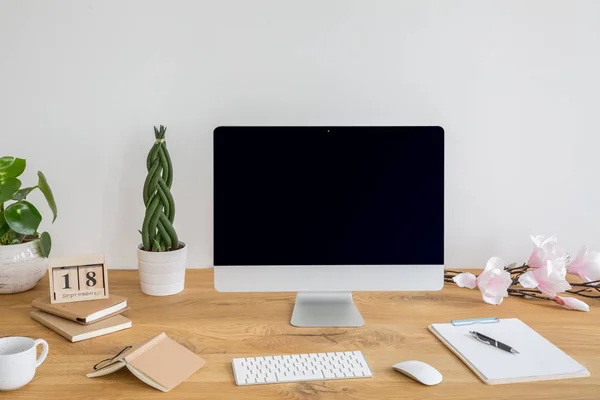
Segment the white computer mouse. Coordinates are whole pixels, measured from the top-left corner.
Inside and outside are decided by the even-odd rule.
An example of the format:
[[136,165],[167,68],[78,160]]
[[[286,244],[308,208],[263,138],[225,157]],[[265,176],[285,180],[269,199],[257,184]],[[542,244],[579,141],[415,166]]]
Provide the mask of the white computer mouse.
[[442,377],[441,373],[431,366],[421,361],[413,360],[398,363],[392,366],[394,369],[415,380],[425,385],[436,385],[442,382]]

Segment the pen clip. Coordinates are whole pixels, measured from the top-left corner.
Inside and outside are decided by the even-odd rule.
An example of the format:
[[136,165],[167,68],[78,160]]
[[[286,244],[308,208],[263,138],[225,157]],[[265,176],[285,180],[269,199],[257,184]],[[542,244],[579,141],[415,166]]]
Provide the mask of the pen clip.
[[492,343],[487,340],[484,339],[480,337],[480,335],[476,332],[472,331],[468,332],[476,339],[481,342],[490,345],[492,345]]

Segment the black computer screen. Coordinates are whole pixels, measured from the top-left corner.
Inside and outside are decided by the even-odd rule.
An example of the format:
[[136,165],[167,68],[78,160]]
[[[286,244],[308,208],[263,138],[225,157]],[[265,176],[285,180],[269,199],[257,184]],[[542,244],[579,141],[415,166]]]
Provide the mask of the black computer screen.
[[250,265],[442,265],[444,260],[444,133],[441,127],[219,127],[214,132],[214,266]]

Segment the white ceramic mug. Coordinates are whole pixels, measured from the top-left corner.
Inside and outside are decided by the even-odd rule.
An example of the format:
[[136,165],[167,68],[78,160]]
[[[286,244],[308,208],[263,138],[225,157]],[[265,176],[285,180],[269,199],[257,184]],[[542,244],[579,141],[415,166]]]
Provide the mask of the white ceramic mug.
[[[48,354],[48,345],[46,341],[42,339],[33,339],[25,337],[6,337],[0,339],[0,391],[15,390],[29,383],[34,377],[36,370],[44,361]],[[42,351],[39,358],[36,357],[36,349],[41,343]]]

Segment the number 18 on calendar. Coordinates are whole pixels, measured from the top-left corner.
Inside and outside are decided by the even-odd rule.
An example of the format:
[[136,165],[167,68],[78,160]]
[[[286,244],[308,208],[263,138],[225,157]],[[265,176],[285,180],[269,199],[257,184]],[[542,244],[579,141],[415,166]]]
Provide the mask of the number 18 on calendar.
[[52,258],[49,264],[49,274],[51,303],[58,303],[82,301],[101,299],[108,297],[108,287],[107,272],[104,255],[83,255],[83,256]]

